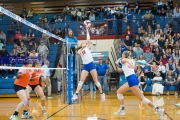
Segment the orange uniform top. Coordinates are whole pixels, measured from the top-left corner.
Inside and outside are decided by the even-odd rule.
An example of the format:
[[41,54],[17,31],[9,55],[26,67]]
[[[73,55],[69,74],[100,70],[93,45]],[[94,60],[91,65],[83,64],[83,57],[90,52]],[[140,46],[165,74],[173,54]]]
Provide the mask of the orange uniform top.
[[42,70],[34,70],[34,73],[32,75],[32,79],[30,80],[29,85],[38,85],[39,84],[39,80],[42,74]]
[[[32,70],[24,70],[27,72],[23,72],[18,79],[17,77],[16,80],[15,79],[14,84],[19,86],[26,87],[28,84],[30,80],[32,72],[30,71]],[[23,67],[24,67],[24,66],[23,65]],[[20,71],[20,70],[19,69],[19,71]]]

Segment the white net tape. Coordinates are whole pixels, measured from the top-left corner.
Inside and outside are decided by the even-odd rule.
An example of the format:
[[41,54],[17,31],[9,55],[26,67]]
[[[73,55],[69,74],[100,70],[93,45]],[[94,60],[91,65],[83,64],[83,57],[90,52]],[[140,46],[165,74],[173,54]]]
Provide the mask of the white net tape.
[[0,69],[43,69],[41,70],[46,69],[57,70],[61,70],[66,69],[68,68],[41,68],[27,67],[18,67],[4,66],[0,66]]

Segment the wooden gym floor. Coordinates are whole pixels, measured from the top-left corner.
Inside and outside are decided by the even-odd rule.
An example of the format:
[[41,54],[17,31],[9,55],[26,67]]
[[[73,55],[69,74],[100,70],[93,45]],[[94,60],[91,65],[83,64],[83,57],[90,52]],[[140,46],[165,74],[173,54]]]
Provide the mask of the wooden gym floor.
[[[40,98],[33,97],[32,100],[30,110],[30,114],[35,118],[32,120],[87,120],[88,117],[92,117],[95,115],[97,116],[98,120],[158,120],[158,117],[156,113],[150,108],[143,104],[141,106],[141,102],[134,96],[124,96],[125,100],[125,110],[126,114],[123,116],[114,115],[113,113],[119,109],[119,102],[116,96],[115,92],[108,93],[110,94],[105,97],[107,98],[105,102],[101,102],[100,100],[100,96],[98,92],[92,92],[86,91],[86,93],[83,97],[83,99],[80,104],[79,103],[78,105],[76,100],[75,103],[71,105],[63,104],[62,103],[61,95],[53,95],[53,99],[47,99],[46,102],[46,107],[48,114],[49,115],[44,116],[41,111]],[[163,107],[168,114],[174,119],[172,120],[180,120],[180,108],[175,107],[174,104],[180,102],[180,98],[176,96],[173,95],[169,96],[165,96],[165,95],[160,97],[156,96],[145,96],[154,102],[157,105]],[[14,112],[15,108],[20,101],[18,98],[0,98],[0,120],[9,120],[9,116]],[[166,116],[165,115],[163,120],[168,120]],[[19,115],[19,119],[22,112],[22,110]]]

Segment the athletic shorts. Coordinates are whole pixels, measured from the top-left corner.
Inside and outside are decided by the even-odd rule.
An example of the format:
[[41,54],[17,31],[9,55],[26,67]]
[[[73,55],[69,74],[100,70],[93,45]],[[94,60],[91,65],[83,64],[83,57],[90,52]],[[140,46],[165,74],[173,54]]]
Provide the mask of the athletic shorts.
[[83,66],[83,70],[85,70],[89,72],[92,70],[96,69],[93,61],[87,64],[84,64]]
[[134,74],[131,75],[127,77],[126,78],[128,82],[129,86],[129,87],[133,87],[134,86],[139,85],[139,81],[136,75]]
[[38,85],[41,86],[38,84],[36,85],[28,85],[32,88],[33,92],[34,90]]
[[21,90],[25,90],[27,88],[25,87],[24,87],[14,84],[14,90],[16,93]]

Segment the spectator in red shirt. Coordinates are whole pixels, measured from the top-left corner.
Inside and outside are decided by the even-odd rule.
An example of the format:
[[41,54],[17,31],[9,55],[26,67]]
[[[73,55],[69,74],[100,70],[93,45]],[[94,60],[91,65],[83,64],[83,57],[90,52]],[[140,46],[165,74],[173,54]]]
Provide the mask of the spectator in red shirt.
[[143,52],[145,53],[147,48],[149,48],[150,52],[152,52],[152,50],[148,42],[146,42],[145,46],[143,48]]
[[14,39],[15,41],[19,39],[20,36],[23,37],[22,32],[21,34],[20,30],[15,34]]
[[125,36],[127,36],[127,34],[130,38],[131,39],[133,34],[131,29],[130,26],[127,26],[127,28],[125,32]]
[[161,62],[164,64],[162,65],[166,65],[168,62],[168,58],[167,60],[166,55],[163,55],[163,59],[162,57]]

